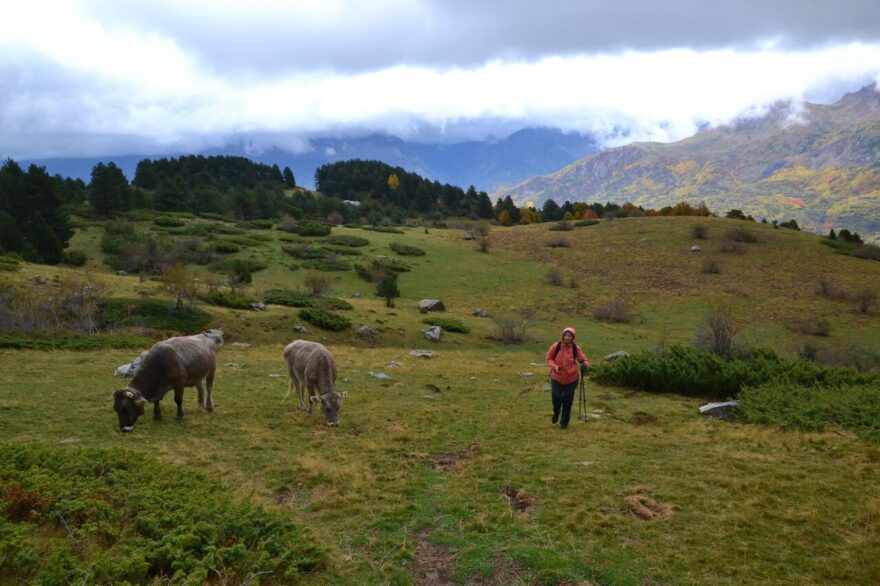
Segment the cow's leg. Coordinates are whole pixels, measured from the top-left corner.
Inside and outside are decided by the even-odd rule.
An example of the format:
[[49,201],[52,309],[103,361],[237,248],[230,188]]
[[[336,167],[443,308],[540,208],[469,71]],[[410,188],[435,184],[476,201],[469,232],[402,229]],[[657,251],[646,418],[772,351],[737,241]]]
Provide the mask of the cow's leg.
[[209,372],[206,378],[206,397],[205,408],[209,411],[213,411],[214,407],[213,396],[213,387],[215,372],[211,371],[213,372]]
[[317,394],[317,389],[312,385],[308,385],[308,409],[307,413],[311,416],[313,408],[313,403],[311,400],[312,396]]
[[154,404],[153,413],[153,419],[157,421],[162,419],[161,418],[160,400],[156,400]]
[[196,385],[198,401],[198,405],[200,409],[205,408],[206,404],[206,398],[205,381],[201,380]]
[[174,399],[177,406],[177,420],[180,421],[184,419],[183,400],[184,386],[179,387],[175,387],[174,392]]
[[302,412],[306,410],[304,393],[305,395],[305,383],[298,378],[296,376],[294,379],[294,383],[297,393],[299,404],[299,408]]

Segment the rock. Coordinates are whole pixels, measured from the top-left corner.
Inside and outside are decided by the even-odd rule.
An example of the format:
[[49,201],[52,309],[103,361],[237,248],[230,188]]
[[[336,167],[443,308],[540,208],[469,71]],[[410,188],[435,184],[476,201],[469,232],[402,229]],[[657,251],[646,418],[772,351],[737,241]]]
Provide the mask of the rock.
[[225,366],[230,367],[240,367],[244,366],[240,363],[234,362],[229,362],[225,363]]
[[391,380],[390,376],[386,374],[381,372],[376,372],[370,371],[369,370],[368,375],[379,380]]
[[518,373],[518,376],[523,377],[529,377],[534,376],[534,373],[530,371],[522,371]]
[[308,333],[308,329],[304,326],[301,324],[297,324],[293,326],[294,330],[301,333]]
[[428,359],[432,358],[436,355],[433,351],[427,350],[413,349],[410,353],[411,356],[422,358],[428,358]]
[[468,241],[472,241],[476,239],[476,236],[472,233],[466,233],[464,236],[464,240]]
[[265,311],[266,309],[266,305],[260,302],[255,302],[250,304],[251,308],[256,311]]
[[404,365],[400,363],[393,361],[391,361],[387,366],[388,369],[395,369],[399,368]]
[[371,340],[374,338],[374,334],[371,328],[366,325],[362,325],[356,330],[356,334],[360,337]]
[[728,421],[732,420],[740,406],[740,401],[736,400],[726,402],[710,403],[700,406],[699,409],[700,414],[706,417]]
[[693,245],[690,249],[691,252],[699,252],[701,251],[701,247],[698,245]]
[[440,326],[431,326],[423,331],[427,340],[434,341],[439,341],[441,337],[442,329]]
[[353,298],[362,298],[363,294],[359,291],[355,291],[352,295]]
[[249,343],[236,342],[231,345],[234,347],[239,348],[246,349],[251,347],[251,344]]
[[473,376],[472,375],[469,379],[469,380],[474,381],[478,381],[479,379],[477,377]]
[[268,376],[271,378],[279,378],[283,376],[281,374],[271,373]]
[[441,389],[436,385],[431,383],[427,383],[425,386],[426,389],[437,393],[441,392]]
[[444,303],[440,300],[434,299],[422,299],[418,304],[418,308],[421,313],[425,313],[430,311],[445,312],[446,310]]
[[485,310],[481,308],[480,308],[473,310],[472,315],[478,317],[490,317],[490,313]]
[[622,351],[618,351],[604,357],[605,361],[613,362],[621,358],[629,356],[628,352]]
[[123,270],[118,270],[116,274],[119,276],[128,276],[128,275],[127,271]]

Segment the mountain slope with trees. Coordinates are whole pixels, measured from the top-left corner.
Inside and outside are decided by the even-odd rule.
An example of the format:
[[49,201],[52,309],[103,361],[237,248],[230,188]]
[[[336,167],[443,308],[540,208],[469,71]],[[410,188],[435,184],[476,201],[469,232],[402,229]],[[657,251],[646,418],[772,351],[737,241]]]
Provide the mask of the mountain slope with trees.
[[703,202],[712,210],[740,209],[753,216],[779,220],[794,219],[806,229],[825,232],[832,228],[843,227],[858,231],[875,240],[880,236],[880,95],[875,84],[848,95],[830,106],[805,104],[801,107],[786,103],[778,104],[762,116],[740,120],[731,125],[704,129],[692,137],[672,144],[636,143],[582,159],[553,174],[534,177],[511,188],[498,190],[494,197],[511,196],[515,202],[572,201],[608,201],[658,207],[682,201]]

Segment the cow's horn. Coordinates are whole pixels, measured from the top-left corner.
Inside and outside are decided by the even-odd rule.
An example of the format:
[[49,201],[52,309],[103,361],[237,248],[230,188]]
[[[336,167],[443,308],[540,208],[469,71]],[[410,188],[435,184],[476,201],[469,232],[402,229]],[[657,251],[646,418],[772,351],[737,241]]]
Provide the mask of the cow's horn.
[[134,399],[134,395],[132,391],[128,390],[126,390],[125,393],[126,397],[131,398],[129,399]]

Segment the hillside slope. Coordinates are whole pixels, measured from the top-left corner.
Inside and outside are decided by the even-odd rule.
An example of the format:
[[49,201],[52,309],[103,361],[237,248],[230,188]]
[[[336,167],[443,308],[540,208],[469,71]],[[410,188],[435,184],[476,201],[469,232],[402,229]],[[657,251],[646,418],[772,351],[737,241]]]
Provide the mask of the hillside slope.
[[756,217],[781,220],[796,219],[802,226],[817,232],[839,227],[857,231],[876,241],[880,237],[880,96],[875,84],[845,96],[831,106],[778,104],[759,117],[742,119],[729,126],[704,129],[692,137],[672,144],[635,143],[582,159],[553,174],[534,177],[511,188],[498,190],[492,198],[510,196],[518,203],[532,202],[538,205],[547,200],[630,202],[656,208],[682,201],[703,202],[715,213],[737,208]]

